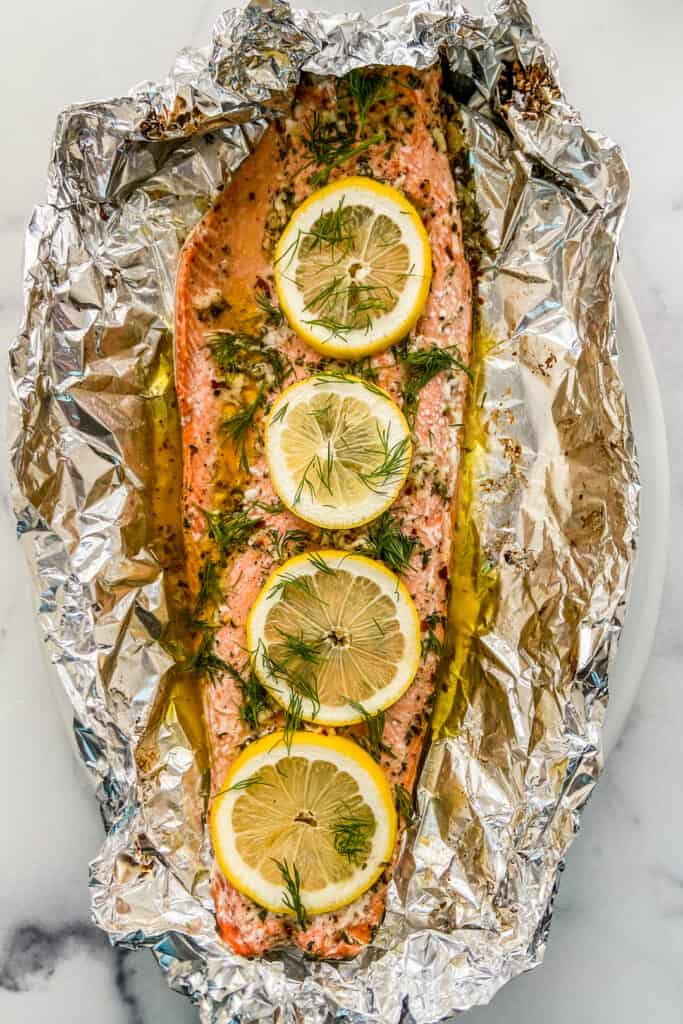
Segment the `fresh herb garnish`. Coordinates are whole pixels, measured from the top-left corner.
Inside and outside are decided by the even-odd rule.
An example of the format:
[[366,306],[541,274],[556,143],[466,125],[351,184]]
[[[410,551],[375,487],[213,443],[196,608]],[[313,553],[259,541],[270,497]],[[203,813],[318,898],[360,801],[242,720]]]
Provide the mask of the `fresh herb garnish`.
[[383,737],[385,722],[385,713],[381,710],[374,714],[370,713],[361,703],[350,700],[346,702],[360,714],[366,727],[367,737],[360,737],[353,734],[353,739],[363,747],[376,761],[380,762],[382,753],[395,758],[393,750],[383,742]]
[[308,560],[317,570],[326,575],[333,575],[336,573],[336,569],[328,563],[322,555],[318,552],[309,553]]
[[379,102],[391,98],[391,94],[388,81],[382,75],[364,68],[351,70],[342,80],[347,86],[350,95],[357,105],[359,125],[363,126],[372,107]]
[[284,882],[283,903],[296,917],[299,927],[304,928],[307,922],[307,914],[301,899],[301,878],[296,863],[293,862],[291,870],[286,860],[282,861],[273,858]]
[[299,547],[307,543],[310,538],[308,533],[298,529],[292,529],[282,532],[275,528],[271,528],[268,533],[271,540],[276,561],[280,562],[285,560],[288,556],[287,549],[287,545],[292,544]]
[[[261,775],[258,772],[235,783],[222,792],[242,791],[247,790],[257,785],[266,786],[272,786],[272,784],[265,781]],[[220,793],[216,795],[222,795]]]
[[292,591],[298,591],[309,596],[323,604],[326,602],[316,593],[312,583],[311,577],[306,575],[297,575],[288,572],[284,573],[280,573],[277,580],[270,589],[267,598],[272,599],[279,596],[283,596]]
[[258,291],[256,298],[256,302],[258,306],[264,314],[267,322],[275,326],[281,326],[284,321],[283,315],[279,308],[273,305],[267,292]]
[[395,786],[395,801],[396,807],[399,813],[405,820],[408,824],[412,821],[414,814],[413,809],[413,805],[411,796],[402,784],[398,783]]
[[245,472],[249,471],[247,444],[250,430],[253,426],[256,412],[264,402],[264,391],[260,389],[253,400],[245,405],[223,422],[221,426],[230,437],[239,452],[239,460],[240,466]]
[[[292,667],[291,662],[294,658],[309,664],[316,664],[323,658],[320,649],[308,643],[303,637],[281,631],[284,649],[283,654],[275,659],[263,642],[259,641],[257,653],[266,671],[274,680],[283,682],[290,690],[290,702],[286,712],[286,723],[288,716],[296,721],[288,726],[290,732],[296,731],[302,719],[302,700],[307,700],[311,705],[311,718],[315,719],[320,709],[320,702],[316,682],[302,675],[301,671]],[[285,724],[285,732],[289,731]],[[293,702],[292,698],[299,699]]]
[[290,753],[295,733],[299,730],[302,720],[302,708],[303,704],[301,695],[292,691],[285,712],[283,728],[283,741],[288,753]]
[[207,522],[207,530],[210,538],[219,548],[223,557],[245,545],[253,533],[263,522],[263,518],[249,516],[245,510],[238,510],[231,512],[211,512],[202,510]]
[[246,373],[257,379],[262,379],[266,373],[270,373],[275,384],[280,385],[293,370],[291,364],[277,347],[264,344],[263,335],[250,335],[245,333],[223,331],[212,334],[209,344],[214,359],[222,374],[226,377],[233,375]]
[[190,658],[186,665],[188,669],[206,675],[213,682],[218,674],[230,670],[229,666],[215,651],[215,628],[204,626],[201,641],[196,651]]
[[350,863],[361,864],[369,854],[371,846],[370,841],[375,831],[375,821],[371,818],[359,817],[349,812],[345,806],[341,805],[339,810],[340,816],[333,824],[332,828],[334,835],[334,849],[340,856],[344,856]]
[[439,613],[433,612],[426,616],[425,621],[427,628],[427,633],[421,642],[421,651],[423,657],[432,652],[440,657],[443,649],[443,645],[436,632],[436,628],[443,625],[445,621],[445,617]]
[[245,674],[241,673],[231,665],[227,664],[227,671],[238,684],[242,695],[242,703],[239,709],[241,719],[254,731],[259,729],[261,714],[270,708],[270,701],[267,692],[251,667],[247,666]]
[[193,617],[198,618],[208,605],[217,605],[223,596],[220,584],[220,567],[214,562],[207,559],[202,566],[199,573],[199,590],[195,604]]
[[386,427],[377,426],[380,450],[382,461],[367,472],[358,471],[358,475],[368,489],[381,495],[396,479],[404,475],[408,463],[410,439],[405,436],[392,444],[390,440],[390,433],[391,425],[387,423]]
[[439,373],[455,369],[466,373],[470,380],[474,379],[471,370],[458,358],[455,347],[445,348],[433,347],[428,349],[424,349],[408,352],[402,359],[406,375],[403,393],[405,408],[410,418],[414,417],[420,391]]
[[368,527],[364,545],[360,549],[362,553],[379,561],[383,562],[397,574],[404,574],[412,569],[410,562],[412,555],[419,543],[417,538],[407,536],[402,532],[390,511],[386,511]]

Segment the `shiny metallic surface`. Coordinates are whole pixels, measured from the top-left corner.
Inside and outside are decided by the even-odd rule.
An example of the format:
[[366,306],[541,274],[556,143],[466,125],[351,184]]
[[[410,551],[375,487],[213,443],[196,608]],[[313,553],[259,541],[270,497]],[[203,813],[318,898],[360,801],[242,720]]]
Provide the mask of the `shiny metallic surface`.
[[[12,448],[18,527],[37,586],[37,612],[54,669],[71,703],[77,747],[95,782],[108,837],[91,868],[93,918],[117,942],[152,947],[172,986],[193,998],[204,1022],[437,1022],[489,999],[507,980],[541,962],[563,860],[601,766],[601,728],[608,695],[607,672],[621,627],[638,528],[638,474],[615,348],[613,276],[629,178],[619,147],[585,127],[560,90],[555,60],[537,33],[521,0],[506,0],[482,20],[447,0],[420,0],[377,16],[316,14],[265,0],[220,16],[209,48],[181,53],[167,81],[140,85],[126,98],[69,108],[56,125],[47,202],[33,212],[27,234],[24,325],[11,353],[13,392]],[[472,465],[471,529],[497,597],[468,631],[465,672],[453,668],[437,703],[436,732],[419,781],[417,818],[405,836],[384,923],[371,946],[349,963],[316,963],[289,952],[250,962],[233,955],[217,937],[208,882],[210,852],[203,824],[205,768],[178,704],[154,714],[172,659],[160,642],[168,618],[164,574],[148,535],[143,482],[151,469],[140,441],[146,405],[156,395],[149,378],[173,327],[174,271],[183,240],[262,133],[266,120],[285,108],[302,69],[330,75],[372,63],[428,66],[442,55],[451,70],[490,248],[479,281],[483,332],[488,340],[476,396],[481,435]]]

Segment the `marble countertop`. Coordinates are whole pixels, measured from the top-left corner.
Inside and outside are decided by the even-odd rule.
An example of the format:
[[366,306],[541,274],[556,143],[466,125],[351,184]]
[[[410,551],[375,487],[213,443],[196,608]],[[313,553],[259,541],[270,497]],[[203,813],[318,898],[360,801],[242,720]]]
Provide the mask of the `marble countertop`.
[[[470,1012],[471,1024],[574,1024],[679,1024],[683,1017],[683,867],[679,853],[683,843],[679,767],[683,721],[682,681],[683,545],[675,529],[658,631],[637,701],[584,818],[583,834],[571,850],[556,909],[545,966],[507,986],[489,1007]],[[0,776],[6,825],[0,850],[0,1020],[5,1024],[155,1024],[189,1024],[197,1018],[191,1004],[169,992],[151,955],[110,949],[105,937],[89,925],[87,863],[102,841],[99,817],[87,779],[72,753],[34,623],[29,581],[10,515],[4,462],[0,478],[0,549],[5,567],[0,576]],[[674,525],[683,515],[683,445],[680,414],[683,379],[683,300],[680,235],[683,230],[683,61],[683,4],[678,0],[531,0],[535,16],[559,56],[566,92],[590,124],[622,143],[633,173],[633,196],[623,244],[623,266],[650,341],[669,429]],[[0,197],[0,331],[8,343],[21,315],[21,256],[24,225],[33,204],[43,198],[51,129],[60,108],[79,100],[120,94],[138,80],[161,77],[180,46],[204,42],[221,3],[217,0],[192,5],[175,0],[62,0],[23,0],[3,13],[3,95],[14,99],[3,108],[3,187]],[[6,373],[2,370],[0,409],[6,409]],[[363,9],[378,10],[383,4],[368,0]]]

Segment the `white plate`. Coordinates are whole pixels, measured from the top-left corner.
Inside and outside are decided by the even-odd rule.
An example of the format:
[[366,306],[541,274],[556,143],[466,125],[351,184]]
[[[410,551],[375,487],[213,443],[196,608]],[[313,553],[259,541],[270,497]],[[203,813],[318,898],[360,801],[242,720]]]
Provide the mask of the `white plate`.
[[665,426],[661,399],[648,345],[636,307],[622,275],[618,272],[616,278],[617,331],[621,373],[629,403],[641,474],[640,512],[641,522],[639,552],[633,572],[631,593],[620,643],[609,677],[610,701],[605,724],[605,752],[609,754],[620,736],[633,703],[651,650],[661,599],[667,556],[669,528],[669,472]]

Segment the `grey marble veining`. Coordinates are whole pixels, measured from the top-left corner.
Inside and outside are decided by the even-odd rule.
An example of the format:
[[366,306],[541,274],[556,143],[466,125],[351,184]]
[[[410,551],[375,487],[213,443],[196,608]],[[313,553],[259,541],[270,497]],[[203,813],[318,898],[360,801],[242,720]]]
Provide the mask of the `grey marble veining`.
[[[623,246],[623,267],[648,334],[662,392],[672,462],[673,536],[659,629],[636,705],[584,817],[584,833],[569,852],[544,967],[507,986],[491,1006],[470,1012],[472,1024],[679,1024],[683,1017],[683,879],[680,781],[683,654],[683,545],[678,527],[683,515],[683,344],[682,236],[683,232],[683,60],[683,4],[678,0],[572,0],[531,0],[537,19],[558,53],[567,92],[588,122],[623,143],[633,173],[633,196]],[[89,784],[73,755],[33,620],[29,584],[8,511],[5,463],[0,474],[0,771],[4,809],[0,863],[0,1021],[4,1024],[189,1024],[197,1018],[190,1004],[169,992],[152,956],[113,949],[88,921],[87,863],[101,840],[100,822]],[[3,189],[0,195],[0,333],[8,341],[19,323],[22,230],[32,204],[42,199],[50,135],[58,109],[76,100],[119,93],[138,80],[161,76],[179,46],[204,40],[220,4],[209,0],[192,6],[173,0],[101,2],[29,0],[3,14],[1,81],[16,99],[3,110]],[[0,375],[0,406],[6,408],[6,374]]]

